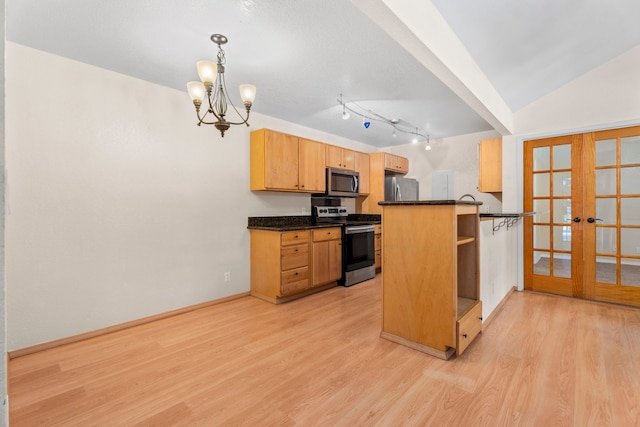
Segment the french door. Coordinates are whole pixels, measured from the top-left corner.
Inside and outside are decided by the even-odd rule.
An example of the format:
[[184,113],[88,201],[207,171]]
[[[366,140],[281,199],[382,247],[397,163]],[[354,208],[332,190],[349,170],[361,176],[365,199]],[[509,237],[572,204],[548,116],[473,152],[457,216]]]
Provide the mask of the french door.
[[636,306],[640,306],[640,127],[628,128],[526,141],[524,153],[524,209],[536,213],[524,219],[524,261],[525,289]]

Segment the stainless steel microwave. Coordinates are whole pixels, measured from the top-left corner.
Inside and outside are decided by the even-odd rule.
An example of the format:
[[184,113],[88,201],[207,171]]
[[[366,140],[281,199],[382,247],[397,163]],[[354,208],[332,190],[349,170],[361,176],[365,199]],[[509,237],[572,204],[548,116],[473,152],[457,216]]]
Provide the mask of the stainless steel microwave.
[[359,173],[356,171],[347,170],[335,168],[326,168],[326,196],[349,197],[355,197],[359,196]]

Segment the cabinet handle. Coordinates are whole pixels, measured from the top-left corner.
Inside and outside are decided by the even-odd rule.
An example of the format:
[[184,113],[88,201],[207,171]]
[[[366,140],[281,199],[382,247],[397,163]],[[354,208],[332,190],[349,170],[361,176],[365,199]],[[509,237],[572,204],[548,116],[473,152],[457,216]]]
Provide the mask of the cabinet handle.
[[300,249],[295,249],[295,252],[298,252],[299,250]]
[[299,273],[297,272],[295,273],[296,277]]
[[479,317],[478,319],[482,321],[483,319],[483,317]]
[[305,184],[301,185],[301,189],[302,188],[306,187],[303,185]]
[[582,220],[581,219],[580,217],[575,217],[574,219],[573,217],[573,222],[578,223]]
[[591,217],[586,220],[590,223],[593,223],[597,221],[602,221],[602,219],[597,218],[593,218]]
[[462,336],[466,339],[467,338],[467,334],[465,332]]

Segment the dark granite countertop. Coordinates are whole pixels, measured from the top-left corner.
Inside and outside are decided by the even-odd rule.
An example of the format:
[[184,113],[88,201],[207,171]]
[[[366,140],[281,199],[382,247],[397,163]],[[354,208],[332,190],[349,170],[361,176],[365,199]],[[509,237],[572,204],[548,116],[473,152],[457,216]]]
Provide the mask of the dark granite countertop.
[[481,212],[479,216],[482,218],[492,219],[490,218],[518,218],[535,214],[535,212],[522,212],[518,213],[510,212]]
[[[275,231],[286,231],[306,229],[324,228],[331,227],[342,226],[338,223],[316,223],[313,216],[308,215],[306,216],[283,216],[261,217],[248,217],[248,229],[257,229]],[[381,216],[373,214],[351,214],[347,217],[347,221],[354,222],[377,224],[381,223]]]
[[384,201],[378,202],[379,205],[384,206],[389,206],[398,205],[402,206],[413,205],[482,205],[483,203],[479,201],[461,200],[418,200],[416,201]]

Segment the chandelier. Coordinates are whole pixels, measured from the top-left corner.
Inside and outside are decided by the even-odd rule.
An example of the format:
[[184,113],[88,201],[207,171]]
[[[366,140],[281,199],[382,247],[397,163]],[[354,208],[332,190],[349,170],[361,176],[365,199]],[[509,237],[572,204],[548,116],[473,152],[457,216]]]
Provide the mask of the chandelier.
[[[247,117],[243,117],[232,103],[228,103],[228,93],[225,80],[225,54],[222,47],[229,40],[223,35],[214,33],[211,37],[212,42],[218,45],[217,62],[202,60],[197,62],[197,69],[201,82],[194,81],[187,83],[187,89],[195,107],[198,120],[198,127],[202,124],[213,125],[220,131],[222,138],[231,125],[249,125],[248,121],[251,107],[256,95],[256,86],[249,84],[243,84],[239,86],[241,98],[244,104]],[[237,122],[229,122],[226,117],[228,106],[232,108],[241,120]],[[200,108],[206,94],[208,106],[204,114],[200,115]],[[210,115],[209,121],[204,120]]]

